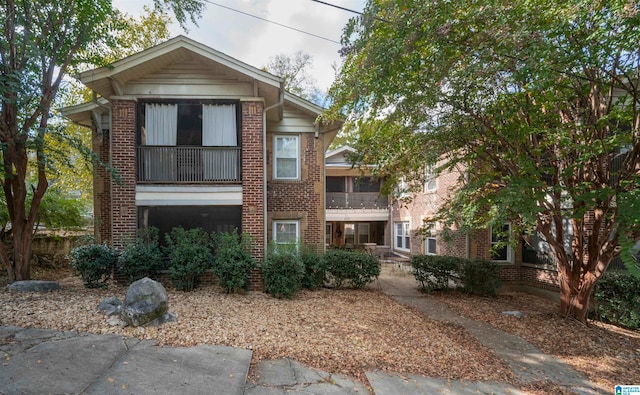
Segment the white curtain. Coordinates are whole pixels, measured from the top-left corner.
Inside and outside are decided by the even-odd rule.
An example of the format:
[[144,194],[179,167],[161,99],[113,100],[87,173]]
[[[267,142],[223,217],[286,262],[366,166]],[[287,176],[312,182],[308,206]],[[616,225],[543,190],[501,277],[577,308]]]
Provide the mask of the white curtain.
[[177,105],[173,104],[145,104],[145,111],[146,145],[158,145],[175,146],[177,141],[177,124],[178,114]]
[[[177,105],[173,104],[145,104],[145,129],[143,135],[143,144],[149,146],[168,146],[175,147],[177,143],[177,132],[178,114]],[[156,181],[171,181],[176,179],[176,163],[175,148],[159,148],[145,151],[144,170],[144,174],[145,180]]]
[[[202,136],[203,146],[232,147],[237,147],[236,109],[234,104],[224,105],[208,105],[204,104],[202,111],[202,124],[203,132]],[[238,152],[235,148],[231,150],[219,149],[203,152],[203,158],[204,176],[205,180],[226,181],[236,180],[238,176]]]
[[236,110],[234,104],[224,105],[207,105],[205,104],[202,111],[203,115],[202,121],[203,133],[203,146],[237,146]]

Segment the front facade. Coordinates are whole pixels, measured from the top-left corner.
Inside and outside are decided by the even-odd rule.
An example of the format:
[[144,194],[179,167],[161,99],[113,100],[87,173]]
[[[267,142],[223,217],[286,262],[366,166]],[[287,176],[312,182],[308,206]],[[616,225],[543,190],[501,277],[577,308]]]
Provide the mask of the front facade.
[[388,254],[390,250],[390,230],[389,226],[390,212],[390,204],[387,196],[381,193],[382,180],[376,179],[366,167],[356,168],[350,162],[349,155],[354,153],[354,149],[348,146],[344,146],[326,153],[326,204],[325,245],[332,248],[363,249],[374,251],[380,256]]
[[134,238],[138,229],[154,226],[164,233],[175,227],[194,228],[199,227],[209,232],[226,232],[237,229],[250,235],[254,243],[253,256],[262,258],[269,241],[280,243],[295,241],[307,244],[324,245],[324,153],[341,125],[322,125],[315,121],[323,109],[305,100],[285,92],[282,79],[248,65],[185,37],[180,36],[116,62],[110,66],[81,73],[78,79],[96,93],[95,101],[62,110],[64,115],[78,123],[93,128],[93,148],[100,159],[118,172],[115,176],[103,167],[97,165],[94,175],[94,206],[97,240],[121,247]]

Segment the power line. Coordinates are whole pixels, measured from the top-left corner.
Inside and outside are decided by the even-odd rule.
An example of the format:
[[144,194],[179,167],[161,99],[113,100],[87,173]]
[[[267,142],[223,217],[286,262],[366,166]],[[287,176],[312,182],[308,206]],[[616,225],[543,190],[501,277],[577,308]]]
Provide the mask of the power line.
[[214,2],[210,0],[203,0],[207,3],[238,13],[276,25],[301,33],[320,39],[334,43],[339,44],[341,42],[312,33],[299,29],[273,21],[267,19],[259,16],[255,15]]
[[357,11],[340,6],[328,3],[323,1],[317,0],[311,0],[311,1],[325,5],[339,9],[349,12],[359,15],[365,15],[361,12]]

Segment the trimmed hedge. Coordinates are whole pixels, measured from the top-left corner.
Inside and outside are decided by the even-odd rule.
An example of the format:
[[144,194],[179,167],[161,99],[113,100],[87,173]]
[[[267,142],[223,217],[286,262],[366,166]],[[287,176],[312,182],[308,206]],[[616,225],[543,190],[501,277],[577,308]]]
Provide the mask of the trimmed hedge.
[[76,274],[80,275],[86,288],[103,288],[107,286],[117,262],[118,256],[118,251],[111,247],[104,244],[89,244],[76,247],[70,251],[71,259],[70,264]]
[[302,260],[295,253],[285,253],[281,254],[275,253],[270,253],[261,266],[261,270],[263,275],[265,291],[275,297],[288,299],[294,296],[297,291],[301,288],[305,270]]
[[155,278],[157,273],[164,268],[165,264],[164,257],[159,247],[159,233],[157,228],[151,227],[145,230],[141,230],[139,236],[134,243],[128,244],[119,256],[117,266],[118,272],[125,277],[128,285],[144,277]]
[[632,329],[636,329],[640,328],[640,279],[631,273],[622,271],[607,271],[597,283],[594,295],[595,301],[595,313],[599,320]]
[[332,250],[323,255],[327,274],[337,288],[342,287],[347,284],[356,288],[362,288],[379,276],[380,272],[380,265],[377,259],[373,256],[364,252],[356,251]]
[[191,291],[199,285],[200,276],[211,266],[212,256],[210,249],[210,235],[200,228],[188,230],[179,227],[172,229],[171,233],[164,235],[167,245],[166,249],[169,262],[168,276],[175,287],[180,290]]
[[256,267],[256,263],[251,254],[252,242],[250,236],[245,233],[239,235],[236,229],[231,233],[217,233],[214,237],[214,250],[215,254],[213,262],[212,271],[217,277],[220,285],[226,293],[231,293],[241,290],[246,290],[249,286],[249,280],[251,271]]
[[413,274],[417,281],[421,283],[422,289],[427,292],[438,290],[446,290],[461,285],[463,291],[481,295],[496,295],[501,285],[501,281],[499,275],[499,267],[495,262],[480,260],[471,260],[462,258],[447,256],[417,255],[412,257],[411,264],[413,268]]

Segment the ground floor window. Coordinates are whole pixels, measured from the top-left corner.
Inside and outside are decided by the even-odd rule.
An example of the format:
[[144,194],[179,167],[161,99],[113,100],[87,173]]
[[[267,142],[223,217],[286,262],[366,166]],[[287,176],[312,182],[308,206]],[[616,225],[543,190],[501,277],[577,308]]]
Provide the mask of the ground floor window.
[[164,240],[164,234],[170,233],[173,228],[180,227],[187,229],[201,228],[208,233],[219,232],[232,232],[235,228],[241,233],[242,211],[242,206],[144,206],[138,208],[138,228],[156,227],[159,231],[161,244]]
[[510,224],[506,223],[501,227],[492,227],[491,232],[491,250],[492,260],[502,262],[512,262],[512,250],[509,245],[509,240],[510,236],[511,228]]
[[345,245],[349,244],[352,248],[355,244],[355,224],[353,223],[347,223],[345,224],[344,225],[344,239]]
[[358,244],[360,244],[369,243],[370,239],[370,227],[369,223],[359,223],[358,226]]
[[273,240],[276,245],[287,245],[296,246],[299,239],[299,221],[293,220],[274,220],[273,223]]
[[326,245],[330,245],[333,244],[333,240],[332,239],[333,235],[332,224],[330,223],[326,223],[325,226],[325,241]]
[[409,222],[395,222],[395,248],[402,250],[410,250],[410,227]]
[[426,229],[425,245],[424,246],[425,255],[437,255],[437,246],[436,227],[434,223],[429,223],[425,225]]

